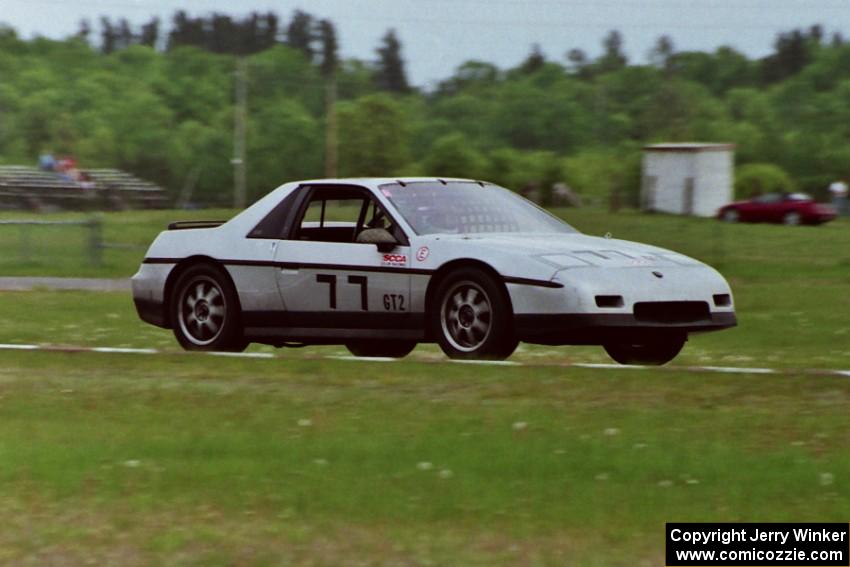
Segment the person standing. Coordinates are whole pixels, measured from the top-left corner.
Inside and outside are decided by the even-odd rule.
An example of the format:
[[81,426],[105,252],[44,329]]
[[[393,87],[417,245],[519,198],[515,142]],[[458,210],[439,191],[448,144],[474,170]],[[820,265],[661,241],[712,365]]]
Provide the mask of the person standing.
[[56,161],[53,155],[52,151],[43,151],[39,157],[39,168],[43,171],[51,172],[55,171],[56,167]]
[[848,203],[848,185],[846,181],[842,179],[830,183],[829,190],[832,196],[832,201],[837,213],[841,216],[846,216],[850,215],[850,203]]

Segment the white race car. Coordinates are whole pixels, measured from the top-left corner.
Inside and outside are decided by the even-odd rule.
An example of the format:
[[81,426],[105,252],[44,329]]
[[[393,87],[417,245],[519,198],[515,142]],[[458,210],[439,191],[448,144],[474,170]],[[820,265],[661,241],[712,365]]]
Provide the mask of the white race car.
[[403,357],[421,342],[436,342],[450,358],[502,359],[511,355],[519,341],[550,345],[602,345],[613,359],[624,364],[665,364],[677,355],[691,333],[724,329],[737,324],[731,292],[726,280],[710,266],[668,250],[625,241],[587,236],[507,189],[479,181],[435,178],[371,179],[298,181],[281,186],[227,222],[177,222],[155,239],[132,282],[135,305],[143,321],[172,330],[185,349],[241,351],[251,342],[282,346],[343,343],[357,356]]

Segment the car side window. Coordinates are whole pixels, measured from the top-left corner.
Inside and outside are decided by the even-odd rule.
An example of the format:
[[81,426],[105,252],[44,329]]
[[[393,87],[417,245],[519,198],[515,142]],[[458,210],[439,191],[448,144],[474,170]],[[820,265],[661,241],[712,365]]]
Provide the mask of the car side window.
[[341,243],[359,243],[358,235],[369,229],[383,229],[389,232],[400,244],[407,245],[408,241],[406,235],[374,197],[363,188],[346,186],[318,186],[313,188],[307,199],[294,219],[293,226],[289,238],[294,240]]
[[407,246],[409,242],[404,232],[401,228],[394,220],[382,207],[376,200],[371,199],[363,225],[361,230],[374,229],[381,229],[385,230],[393,236],[398,243]]
[[375,200],[366,192],[352,188],[328,188],[315,189],[304,209],[301,217],[297,224],[297,240],[348,243],[357,242],[357,235],[364,230],[372,228],[383,228],[392,232],[394,228],[389,218]]
[[257,239],[277,239],[289,233],[292,221],[290,212],[298,201],[300,195],[298,190],[294,190],[277,205],[248,233],[247,237]]
[[782,201],[783,197],[781,194],[772,193],[768,193],[757,197],[753,199],[754,202],[764,204],[778,203],[778,202]]
[[346,195],[321,190],[317,190],[311,198],[298,225],[298,240],[345,243],[353,243],[355,239],[363,210],[368,204],[368,198],[360,192],[352,192]]

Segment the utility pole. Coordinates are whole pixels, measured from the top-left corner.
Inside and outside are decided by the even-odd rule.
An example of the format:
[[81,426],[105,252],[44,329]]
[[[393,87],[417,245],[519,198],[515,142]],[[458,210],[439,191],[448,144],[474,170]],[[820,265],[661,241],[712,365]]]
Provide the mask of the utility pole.
[[331,71],[326,80],[326,129],[325,152],[325,176],[328,178],[334,178],[338,177],[338,133],[335,106],[337,91],[337,86],[335,73]]
[[246,204],[246,126],[247,114],[246,106],[247,92],[247,66],[245,57],[241,56],[237,58],[235,77],[235,105],[234,128],[234,156],[231,161],[234,167],[234,193],[233,206],[237,209],[243,209]]

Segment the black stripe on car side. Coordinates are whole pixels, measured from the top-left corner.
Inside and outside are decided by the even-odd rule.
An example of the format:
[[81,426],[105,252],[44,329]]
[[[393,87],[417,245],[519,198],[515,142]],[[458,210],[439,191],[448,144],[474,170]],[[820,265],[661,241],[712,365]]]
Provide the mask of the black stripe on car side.
[[[275,262],[274,265],[284,269],[320,269],[350,271],[376,272],[381,273],[402,273],[416,275],[431,275],[437,270],[429,269],[403,268],[404,267],[364,266],[333,264],[307,263]],[[230,262],[224,261],[225,265]]]
[[155,257],[147,257],[142,260],[142,264],[174,264],[179,263],[180,259],[173,258]]
[[[334,264],[306,263],[281,262],[261,260],[217,259],[219,263],[230,266],[278,267],[284,269],[321,269],[389,273],[403,273],[417,275],[432,275],[436,270],[381,266],[365,266]],[[178,264],[182,259],[170,258],[145,258],[142,263],[155,264]]]
[[289,327],[353,329],[419,329],[425,327],[424,313],[390,313],[365,311],[341,312],[329,311],[313,312],[273,311],[244,311],[242,315],[242,321],[246,327]]
[[[259,260],[218,259],[223,265],[234,266],[276,267],[284,269],[318,269],[386,273],[396,273],[416,275],[432,275],[437,270],[429,269],[424,269],[382,266],[363,266],[334,264],[279,262]],[[563,284],[547,280],[541,280],[519,277],[503,276],[504,283],[509,283],[550,288],[563,288]],[[151,257],[143,259],[143,263],[150,264],[175,264],[182,260],[178,258]]]

